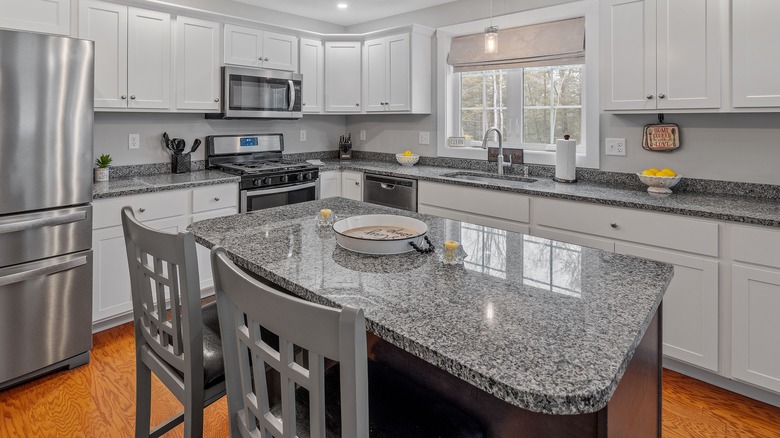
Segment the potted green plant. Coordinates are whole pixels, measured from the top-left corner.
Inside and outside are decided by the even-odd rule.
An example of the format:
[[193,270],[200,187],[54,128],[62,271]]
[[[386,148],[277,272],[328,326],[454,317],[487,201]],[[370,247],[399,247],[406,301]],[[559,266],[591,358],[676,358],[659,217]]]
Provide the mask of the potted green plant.
[[103,154],[95,160],[96,167],[94,173],[96,182],[108,181],[109,177],[109,166],[112,161],[111,155],[107,154]]

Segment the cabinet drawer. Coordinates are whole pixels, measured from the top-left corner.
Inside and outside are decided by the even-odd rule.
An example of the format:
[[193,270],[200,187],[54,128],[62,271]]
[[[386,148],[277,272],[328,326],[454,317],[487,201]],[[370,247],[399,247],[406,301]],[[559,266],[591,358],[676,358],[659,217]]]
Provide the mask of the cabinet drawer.
[[103,200],[94,201],[93,229],[121,225],[120,210],[127,205],[131,206],[137,218],[141,221],[145,221],[187,214],[187,196],[190,190],[178,190],[174,191],[130,196],[125,196]]
[[423,204],[457,210],[477,213],[481,215],[525,223],[529,222],[529,198],[518,194],[491,190],[460,186],[426,182],[422,181],[418,187],[418,204]]
[[718,224],[701,220],[683,218],[659,213],[585,204],[575,202],[544,199],[533,199],[534,221],[540,225],[615,239],[718,257]]
[[755,227],[737,226],[731,226],[731,252],[733,260],[780,268],[780,231],[769,230]]
[[230,184],[226,185],[220,185],[196,188],[192,190],[192,212],[196,213],[236,206],[237,204],[238,189],[236,185]]

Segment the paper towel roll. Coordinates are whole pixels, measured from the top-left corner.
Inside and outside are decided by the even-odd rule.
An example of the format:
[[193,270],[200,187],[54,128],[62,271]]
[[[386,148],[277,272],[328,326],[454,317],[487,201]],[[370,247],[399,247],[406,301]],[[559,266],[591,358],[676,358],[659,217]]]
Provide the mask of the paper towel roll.
[[576,182],[576,140],[570,140],[566,135],[566,139],[558,139],[556,142],[556,161],[555,180],[559,182]]

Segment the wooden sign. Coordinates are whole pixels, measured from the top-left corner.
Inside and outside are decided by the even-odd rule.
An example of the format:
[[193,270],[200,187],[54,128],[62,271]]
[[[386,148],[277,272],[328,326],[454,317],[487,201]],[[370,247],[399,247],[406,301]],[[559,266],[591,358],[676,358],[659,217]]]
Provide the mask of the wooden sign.
[[672,151],[680,148],[680,130],[677,124],[652,124],[644,126],[643,141],[642,145],[644,149],[652,151]]

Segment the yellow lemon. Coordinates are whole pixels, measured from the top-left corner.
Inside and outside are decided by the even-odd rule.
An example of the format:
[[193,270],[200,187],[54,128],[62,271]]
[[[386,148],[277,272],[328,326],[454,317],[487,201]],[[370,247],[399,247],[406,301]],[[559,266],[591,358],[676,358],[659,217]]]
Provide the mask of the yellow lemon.
[[411,156],[412,154],[412,152],[408,150],[404,151],[403,155],[406,156]]
[[656,168],[655,169],[654,167],[646,170],[651,171],[654,173],[658,173],[660,170]]
[[664,168],[664,169],[660,171],[668,175],[665,176],[676,176],[676,172],[669,168]]
[[642,175],[649,176],[656,176],[658,172],[652,169],[647,169],[642,172]]

